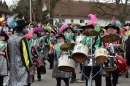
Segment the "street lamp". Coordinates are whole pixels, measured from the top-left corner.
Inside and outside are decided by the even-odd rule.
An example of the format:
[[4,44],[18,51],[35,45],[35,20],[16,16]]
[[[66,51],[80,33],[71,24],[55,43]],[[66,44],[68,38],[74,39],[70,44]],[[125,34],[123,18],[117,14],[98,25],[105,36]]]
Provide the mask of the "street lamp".
[[32,1],[30,0],[30,22],[32,22]]

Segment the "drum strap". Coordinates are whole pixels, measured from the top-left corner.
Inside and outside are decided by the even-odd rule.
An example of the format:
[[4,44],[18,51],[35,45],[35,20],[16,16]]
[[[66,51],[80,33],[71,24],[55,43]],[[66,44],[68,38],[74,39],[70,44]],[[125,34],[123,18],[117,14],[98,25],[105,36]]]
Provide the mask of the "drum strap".
[[74,34],[72,33],[68,36],[69,35],[65,35],[66,41],[68,42],[73,39]]
[[57,43],[54,47],[54,50],[58,51],[56,52],[61,52],[60,47]]

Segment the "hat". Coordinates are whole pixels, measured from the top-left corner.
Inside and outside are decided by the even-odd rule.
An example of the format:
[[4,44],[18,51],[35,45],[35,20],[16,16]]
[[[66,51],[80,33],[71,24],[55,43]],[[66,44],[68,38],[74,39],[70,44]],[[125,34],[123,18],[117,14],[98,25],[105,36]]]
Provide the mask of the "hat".
[[90,25],[81,26],[80,28],[83,29],[87,28],[91,28],[94,29],[94,25],[90,24]]
[[39,33],[36,31],[32,34],[37,34],[38,38],[39,37]]
[[9,39],[8,35],[7,34],[3,32],[4,33],[0,33],[0,36],[4,36],[6,41]]
[[70,27],[65,28],[67,31],[67,29],[71,29],[72,33],[73,31],[74,30]]
[[4,18],[0,18],[0,23],[4,21]]
[[34,31],[41,32],[46,32],[44,28],[38,28]]
[[130,26],[130,23],[128,23],[123,26]]
[[89,22],[84,25],[86,26],[81,26],[82,29],[89,28],[90,28],[94,29],[98,20],[96,16],[96,14],[89,14],[88,17],[90,18]]
[[68,30],[64,29],[62,33],[63,33]]
[[24,20],[18,20],[16,22],[17,24],[16,28],[24,27],[25,26],[29,24],[29,22],[27,22]]
[[104,30],[102,29],[99,31],[104,33]]
[[130,23],[128,23],[124,25],[124,29],[125,31],[129,30],[130,26]]
[[116,30],[117,30],[118,35],[120,32],[120,28],[115,24],[117,23],[112,23],[114,24],[107,24],[109,25],[105,27],[106,31],[109,27],[111,27]]
[[53,31],[49,32],[52,33],[55,35],[56,33]]
[[56,40],[57,39],[60,37],[64,38],[65,41],[65,36],[62,34],[58,34],[58,36],[56,36]]

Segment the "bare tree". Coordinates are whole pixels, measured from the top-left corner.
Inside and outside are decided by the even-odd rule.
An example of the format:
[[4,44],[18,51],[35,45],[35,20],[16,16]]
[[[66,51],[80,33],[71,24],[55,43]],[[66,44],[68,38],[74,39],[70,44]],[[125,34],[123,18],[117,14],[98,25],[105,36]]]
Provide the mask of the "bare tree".
[[118,20],[119,19],[124,25],[126,20],[130,15],[130,11],[129,13],[130,9],[130,5],[129,7],[128,3],[130,0],[111,0],[111,2],[102,3],[98,1],[100,0],[92,0],[95,2],[93,6],[92,10],[99,15],[109,17],[115,16]]
[[[50,4],[50,18],[54,18],[54,11],[58,3],[62,1],[65,1],[65,0],[49,0],[49,4]],[[50,24],[53,25],[53,19],[50,19]],[[68,0],[68,1],[73,1],[73,0]],[[67,0],[66,0],[67,1]]]

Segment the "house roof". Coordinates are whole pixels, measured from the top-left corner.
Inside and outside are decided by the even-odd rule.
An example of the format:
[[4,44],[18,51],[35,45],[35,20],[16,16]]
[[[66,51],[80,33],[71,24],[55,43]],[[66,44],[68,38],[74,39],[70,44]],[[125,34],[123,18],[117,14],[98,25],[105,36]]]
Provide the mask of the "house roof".
[[0,13],[3,13],[10,14],[12,13],[1,4],[3,3],[0,3]]
[[[109,18],[110,20],[110,16],[106,15],[101,15],[100,12],[101,9],[97,9],[99,8],[95,9],[98,10],[99,13],[98,13],[91,8],[95,5],[95,2],[78,1],[61,1],[63,2],[59,2],[56,7],[54,13],[55,18],[82,18],[80,19],[84,18],[88,18],[88,14],[96,14],[98,18]],[[110,12],[111,14],[111,10],[107,8],[104,4],[104,6],[102,6],[103,10],[104,10],[108,13]],[[112,6],[112,8],[117,7],[112,3],[106,3],[110,6]],[[47,8],[50,9],[49,3],[47,2],[46,1]],[[115,15],[119,14],[118,13],[116,10],[112,13]],[[112,14],[111,17],[113,16]]]

